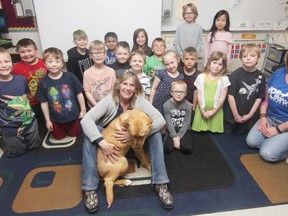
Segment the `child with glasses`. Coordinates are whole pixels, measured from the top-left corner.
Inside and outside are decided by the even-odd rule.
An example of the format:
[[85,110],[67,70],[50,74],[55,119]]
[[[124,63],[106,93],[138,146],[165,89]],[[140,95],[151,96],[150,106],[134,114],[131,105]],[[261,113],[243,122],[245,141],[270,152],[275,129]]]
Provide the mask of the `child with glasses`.
[[175,51],[171,50],[167,50],[163,55],[162,60],[166,70],[159,71],[156,76],[151,89],[150,96],[149,100],[158,111],[162,114],[163,114],[163,104],[172,96],[170,95],[171,89],[171,83],[176,80],[183,80],[184,76],[178,72],[178,64],[180,59],[179,58]]
[[89,50],[90,56],[94,63],[93,66],[86,70],[84,73],[83,85],[85,94],[88,101],[88,104],[90,108],[94,107],[100,100],[110,93],[116,80],[115,70],[105,65],[106,51],[104,43],[98,40],[93,40],[89,46]]
[[175,48],[178,55],[182,58],[183,56],[183,50],[187,47],[191,46],[194,47],[199,51],[202,39],[202,35],[203,31],[201,26],[197,24],[196,23],[196,19],[198,15],[198,11],[196,6],[192,3],[188,3],[182,7],[182,15],[185,21],[178,26],[176,30],[175,37]]
[[190,126],[192,107],[191,102],[190,104],[188,100],[184,99],[187,94],[187,84],[182,80],[177,80],[172,82],[171,87],[171,92],[172,98],[168,99],[163,105],[164,115],[166,122],[167,129],[165,137],[164,146],[164,152],[168,154],[172,152],[174,148],[184,153],[188,154],[192,153],[192,145],[191,141],[192,139],[191,134],[188,130]]

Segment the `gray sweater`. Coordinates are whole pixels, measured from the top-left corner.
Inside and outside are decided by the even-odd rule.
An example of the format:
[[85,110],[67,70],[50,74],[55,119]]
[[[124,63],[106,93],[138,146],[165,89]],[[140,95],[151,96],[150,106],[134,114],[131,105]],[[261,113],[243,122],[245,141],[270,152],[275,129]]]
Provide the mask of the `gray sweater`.
[[[103,127],[106,127],[114,118],[117,112],[118,106],[114,101],[111,94],[105,97],[85,115],[81,122],[82,129],[84,133],[88,138],[92,142],[102,137],[102,136],[98,129],[96,125]],[[135,105],[135,109],[139,109],[144,111],[149,117],[153,119],[152,127],[149,135],[158,132],[165,124],[165,119],[157,109],[153,107],[151,103],[146,99],[142,96],[139,96],[136,101]]]

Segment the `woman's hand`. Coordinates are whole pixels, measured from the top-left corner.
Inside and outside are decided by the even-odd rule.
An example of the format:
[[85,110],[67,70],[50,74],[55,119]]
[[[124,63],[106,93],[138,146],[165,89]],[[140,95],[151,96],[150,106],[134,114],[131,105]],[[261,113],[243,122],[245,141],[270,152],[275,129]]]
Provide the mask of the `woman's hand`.
[[122,130],[116,130],[115,133],[117,135],[113,136],[119,141],[124,143],[130,141],[132,141],[134,138],[130,133],[128,129],[125,127],[123,127]]
[[259,120],[259,121],[257,128],[259,132],[260,130],[263,134],[263,131],[265,131],[269,128],[269,124],[267,118],[265,117],[261,117]]
[[278,132],[276,128],[277,127],[268,127],[270,128],[266,128],[262,130],[262,134],[267,138],[272,137],[278,134]]
[[113,144],[109,143],[104,140],[102,140],[99,144],[100,148],[101,147],[104,157],[105,164],[106,163],[108,159],[110,162],[114,164],[114,163],[118,162],[120,156],[118,150],[119,152],[119,148]]

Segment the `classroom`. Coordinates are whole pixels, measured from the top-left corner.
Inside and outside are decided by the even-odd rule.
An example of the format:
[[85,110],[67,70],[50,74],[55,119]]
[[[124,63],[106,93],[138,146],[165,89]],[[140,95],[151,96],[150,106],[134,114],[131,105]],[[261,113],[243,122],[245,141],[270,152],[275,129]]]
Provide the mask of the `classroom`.
[[[257,118],[253,124],[267,118],[269,109],[261,107],[265,102],[266,83],[277,70],[287,71],[288,41],[288,0],[195,0],[81,0],[0,0],[0,46],[7,50],[11,56],[13,65],[21,61],[16,45],[22,38],[31,38],[38,47],[37,58],[42,59],[44,50],[54,46],[63,52],[64,66],[63,72],[68,70],[68,50],[75,46],[72,33],[81,28],[87,34],[89,43],[96,40],[96,46],[102,46],[106,32],[117,32],[118,40],[127,42],[131,50],[134,45],[133,34],[136,29],[144,28],[148,35],[148,46],[152,48],[152,41],[157,38],[162,38],[166,44],[166,49],[177,53],[177,27],[184,23],[185,14],[182,10],[183,6],[192,3],[197,7],[198,15],[194,22],[200,26],[202,31],[200,44],[197,48],[198,58],[196,68],[201,73],[213,74],[212,69],[205,69],[205,64],[213,64],[205,59],[205,48],[215,14],[222,9],[228,12],[230,17],[230,31],[232,36],[231,49],[227,67],[227,82],[221,78],[221,84],[225,85],[227,97],[232,95],[228,91],[228,78],[244,64],[241,50],[247,45],[252,44],[259,48],[259,57],[252,69],[259,71],[263,84],[246,86],[248,98],[254,92],[263,92],[257,97],[258,104],[254,111]],[[105,185],[102,178],[99,184],[98,193],[100,209],[94,210],[100,215],[199,215],[207,216],[274,215],[285,216],[288,210],[288,157],[271,162],[262,155],[259,150],[248,145],[248,132],[252,143],[253,139],[249,131],[242,133],[232,133],[196,130],[191,120],[189,127],[192,134],[193,151],[188,154],[176,150],[175,143],[173,152],[163,156],[169,178],[168,186],[174,200],[174,206],[165,208],[158,192],[152,183],[154,170],[146,169],[131,151],[127,152],[128,170],[124,178],[132,180],[132,185],[125,187],[114,186],[114,201],[112,206],[106,203]],[[82,133],[59,140],[53,138],[43,114],[43,121],[37,124],[44,128],[39,130],[41,144],[37,149],[29,151],[18,157],[10,158],[0,149],[0,216],[29,215],[33,216],[80,215],[88,215],[89,211],[83,202],[86,197],[81,178],[84,151],[82,147],[88,138]],[[287,121],[274,118],[272,132],[266,132],[265,139],[271,136],[287,134],[288,126]],[[200,106],[197,114],[206,121],[216,113],[212,110],[222,110],[225,105],[224,101],[217,107],[216,101],[209,112]],[[89,96],[83,94],[83,102],[79,97],[79,85],[75,100],[80,107],[80,116],[84,105],[92,111],[94,104],[90,101],[83,103]],[[274,95],[273,102],[279,100],[274,84],[268,94]],[[90,54],[91,58],[89,64],[93,65],[93,58],[102,56],[99,51]],[[180,90],[174,91],[172,86],[168,95],[184,95]],[[2,88],[0,98],[1,102],[8,102]],[[62,94],[67,96],[71,93],[62,86]],[[103,138],[89,143],[99,145]],[[1,116],[5,117],[6,111],[1,107]],[[66,99],[68,109],[73,101]],[[243,124],[248,114],[240,117]],[[0,147],[3,138],[1,128],[0,133]],[[235,107],[231,114],[238,109],[234,98]],[[242,109],[250,104],[244,102]],[[280,93],[286,98],[287,92]],[[116,69],[116,75],[113,79],[118,80]],[[244,85],[247,80],[240,80]],[[122,112],[127,108],[121,106]],[[151,92],[154,85],[151,81]],[[169,130],[163,126],[161,130]],[[20,112],[22,107],[16,107]],[[196,107],[193,112],[196,116]]]

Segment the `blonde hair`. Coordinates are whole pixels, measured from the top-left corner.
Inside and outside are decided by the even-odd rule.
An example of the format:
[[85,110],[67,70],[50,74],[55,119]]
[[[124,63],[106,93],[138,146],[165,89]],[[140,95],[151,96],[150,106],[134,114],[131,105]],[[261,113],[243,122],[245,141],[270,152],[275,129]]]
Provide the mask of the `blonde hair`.
[[192,3],[188,3],[188,4],[182,6],[182,16],[184,19],[185,21],[185,14],[188,8],[190,8],[193,13],[194,13],[196,17],[195,20],[198,16],[198,11],[196,5]]
[[242,48],[241,49],[239,56],[241,60],[242,58],[244,53],[249,52],[247,53],[251,52],[255,52],[257,55],[259,59],[261,55],[259,47],[254,44],[247,44]]
[[98,40],[96,40],[92,41],[89,45],[89,50],[90,54],[93,50],[101,51],[104,51],[106,54],[106,50],[105,45],[102,41]]
[[9,56],[9,57],[12,62],[12,57],[11,56],[7,50],[1,47],[0,48],[0,54],[6,55]]
[[135,103],[137,99],[138,96],[143,95],[144,90],[140,81],[136,74],[131,70],[127,70],[117,79],[113,87],[112,94],[113,99],[116,105],[119,105],[120,101],[119,102],[120,90],[120,84],[127,80],[127,79],[132,78],[135,85],[135,92],[131,99],[131,104],[129,108],[129,109],[133,109],[135,107]]
[[222,76],[226,73],[227,73],[227,59],[226,54],[223,53],[218,51],[216,51],[212,53],[209,58],[205,68],[205,73],[207,73],[211,70],[210,65],[211,62],[213,61],[217,61],[221,59],[222,59],[223,68],[222,69],[219,75]]
[[53,47],[49,47],[51,48],[46,48],[48,49],[44,50],[43,55],[43,61],[45,62],[49,56],[53,56],[55,59],[60,60],[61,60],[63,64],[65,64],[64,61],[63,53],[60,49]]
[[169,51],[165,51],[162,57],[162,61],[164,64],[164,59],[168,56],[172,56],[176,58],[178,62],[179,58],[179,57],[177,53],[173,50],[167,50]]
[[84,40],[88,39],[87,34],[82,30],[79,29],[73,32],[73,40],[77,40],[84,39]]
[[181,80],[174,80],[176,81],[172,81],[171,86],[171,90],[174,88],[172,87],[176,85],[185,86],[187,92],[187,83],[185,81]]
[[131,60],[133,56],[136,56],[137,55],[142,57],[144,61],[144,65],[146,62],[146,56],[144,52],[139,50],[135,50],[131,52],[129,60]]

